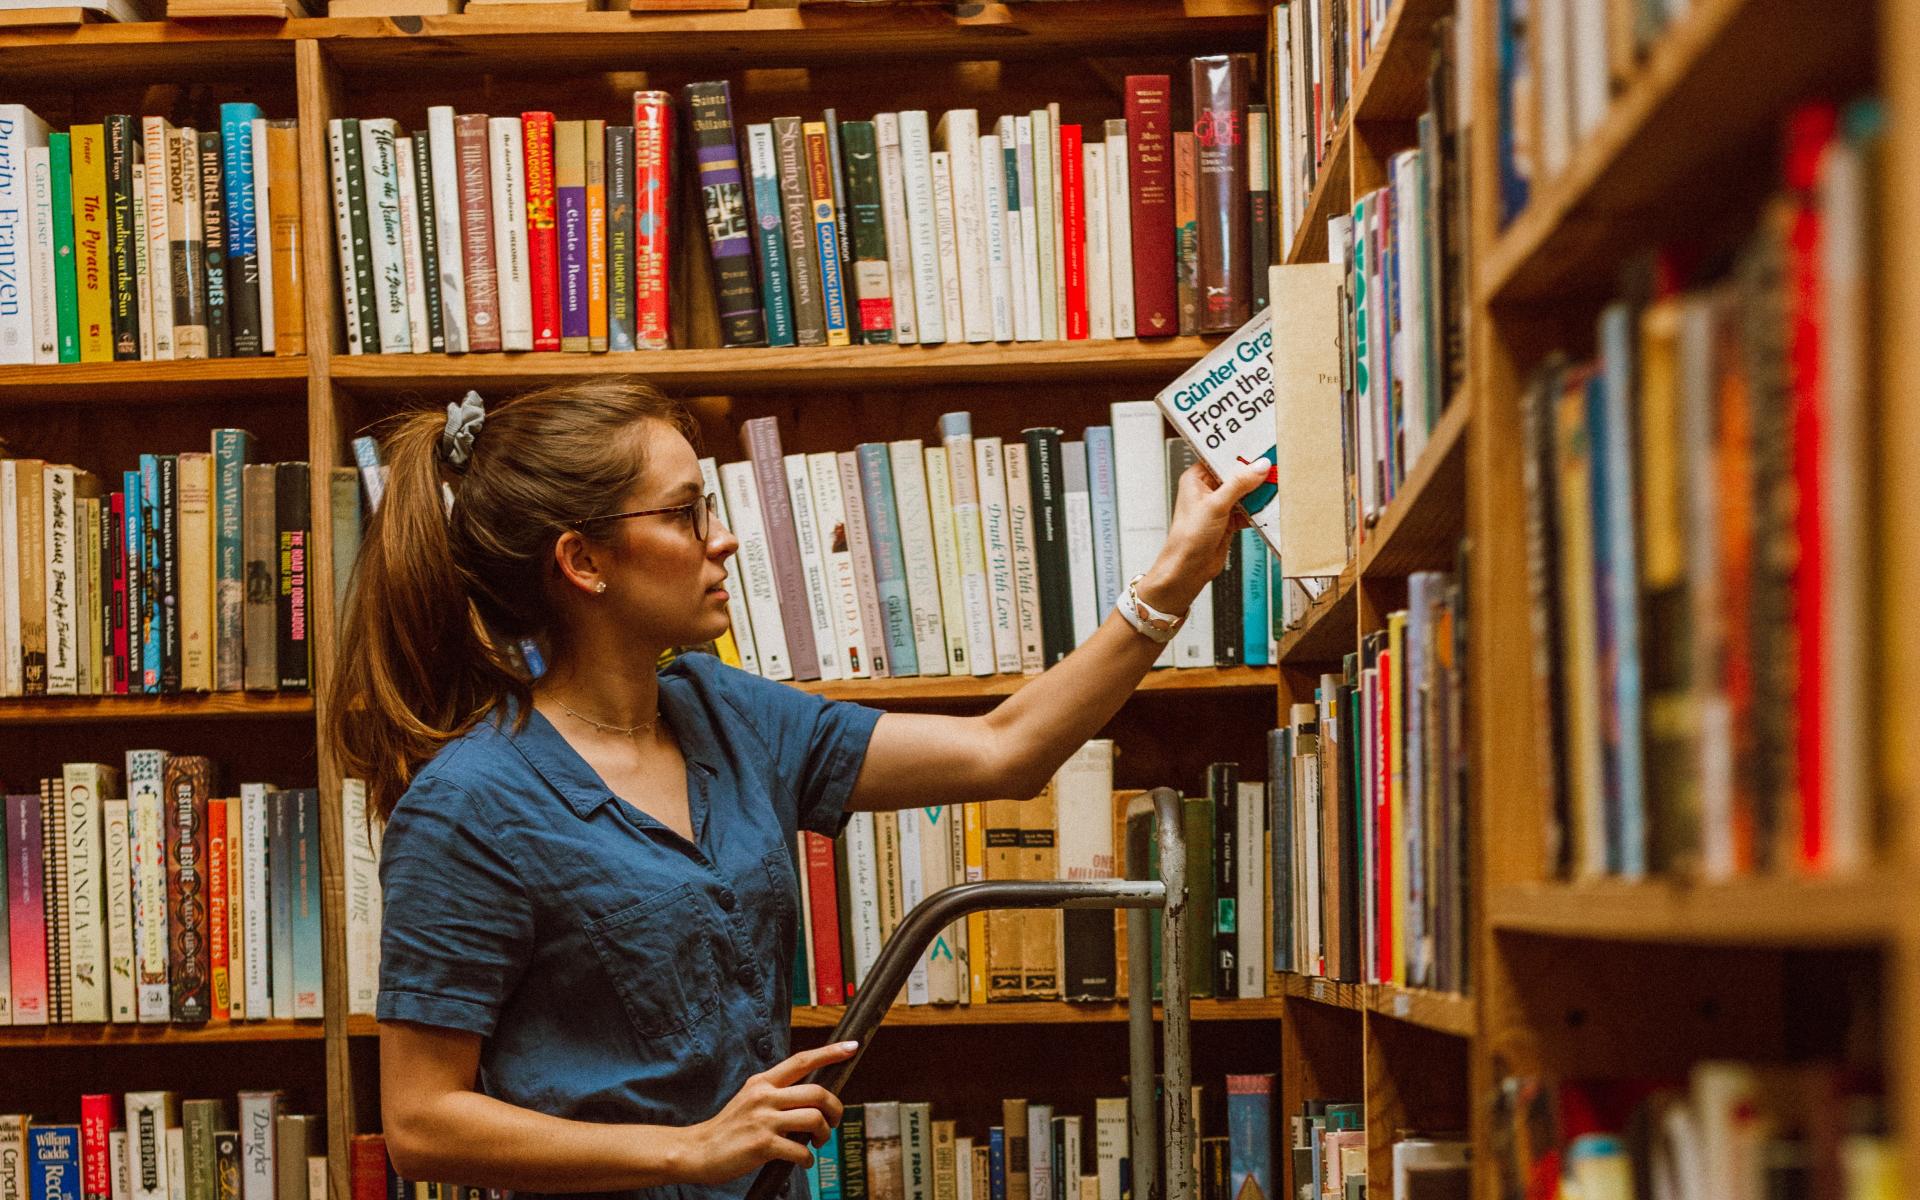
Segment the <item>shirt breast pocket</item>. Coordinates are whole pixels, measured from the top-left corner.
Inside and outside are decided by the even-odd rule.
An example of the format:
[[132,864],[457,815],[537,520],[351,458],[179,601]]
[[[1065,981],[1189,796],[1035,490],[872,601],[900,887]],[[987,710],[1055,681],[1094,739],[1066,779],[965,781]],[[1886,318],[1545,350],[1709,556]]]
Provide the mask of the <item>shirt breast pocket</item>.
[[664,1037],[688,1029],[704,1018],[718,1003],[719,968],[715,944],[719,932],[692,886],[684,883],[587,923],[584,930],[637,1032],[646,1037]]

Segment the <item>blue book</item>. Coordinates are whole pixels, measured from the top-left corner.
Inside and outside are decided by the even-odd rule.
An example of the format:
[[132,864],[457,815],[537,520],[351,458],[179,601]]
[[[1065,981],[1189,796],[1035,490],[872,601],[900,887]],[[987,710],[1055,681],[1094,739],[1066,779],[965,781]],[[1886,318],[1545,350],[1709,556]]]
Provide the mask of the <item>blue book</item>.
[[919,675],[905,565],[890,462],[890,451],[887,443],[867,442],[856,446],[876,584],[886,640],[894,677]]
[[[139,673],[140,691],[157,694],[161,689],[163,661],[162,629],[164,597],[161,581],[161,536],[159,455],[141,454],[139,460],[142,499],[141,510],[141,554],[139,568],[142,584],[142,604],[136,615],[141,627],[142,658]],[[130,693],[134,690],[130,664]],[[129,571],[134,569],[130,560]]]
[[144,522],[142,476],[138,469],[122,471],[122,489],[124,496],[123,538],[127,566],[125,599],[127,637],[126,690],[131,695],[143,691],[143,670],[145,646],[145,627],[139,616],[145,612],[143,574],[140,568],[144,553]]
[[[1605,723],[1608,772],[1610,870],[1629,878],[1643,877],[1647,869],[1646,804],[1644,786],[1642,687],[1634,511],[1633,440],[1636,431],[1632,415],[1634,317],[1627,304],[1616,303],[1603,310],[1599,325],[1600,370],[1594,384],[1599,400],[1599,421],[1593,425],[1596,492],[1595,542],[1607,625],[1601,628],[1602,642],[1611,648],[1600,660],[1605,673],[1603,703],[1614,710],[1614,719]],[[1597,484],[1605,476],[1604,497]]]
[[[1228,1197],[1275,1197],[1272,1144],[1274,1076],[1270,1074],[1230,1075],[1226,1076],[1229,1176]],[[1254,1189],[1250,1192],[1246,1189],[1250,1180]]]
[[1097,610],[1096,620],[1102,620],[1117,601],[1125,583],[1121,567],[1119,525],[1117,513],[1117,482],[1111,425],[1095,425],[1085,428],[1084,439],[1091,509]]
[[994,1126],[989,1129],[989,1200],[1006,1200],[1006,1172],[1004,1127]]
[[837,1126],[829,1130],[827,1141],[815,1151],[815,1164],[810,1176],[810,1182],[813,1186],[813,1196],[818,1200],[843,1200],[844,1191],[841,1177],[840,1160],[840,1131]]
[[28,1135],[31,1145],[31,1200],[82,1200],[80,1126],[67,1124],[45,1125],[35,1124],[29,1127]]
[[247,102],[222,103],[220,113],[222,167],[226,224],[226,283],[232,351],[237,356],[256,356],[264,354],[258,245],[258,210],[254,174],[253,121],[264,115],[258,105]]
[[294,847],[293,828],[297,798],[293,792],[275,791],[267,795],[268,843],[269,988],[272,998],[272,1016],[277,1019],[292,1019],[295,982],[293,921],[293,870],[280,870],[276,864],[292,864]]
[[249,455],[250,436],[245,430],[226,428],[213,430],[214,475],[215,600],[214,688],[218,691],[242,690],[244,633],[243,471]]
[[1248,528],[1240,531],[1242,621],[1243,635],[1243,663],[1248,666],[1267,666],[1270,635],[1268,607],[1270,591],[1269,578],[1272,567],[1272,553],[1257,529]]
[[296,1018],[321,1016],[324,988],[322,976],[323,944],[321,905],[321,822],[318,789],[304,788],[286,792],[290,809],[293,876],[289,886],[294,1014]]
[[771,124],[748,125],[746,129],[755,250],[760,272],[763,307],[766,315],[768,346],[796,345],[776,148]]

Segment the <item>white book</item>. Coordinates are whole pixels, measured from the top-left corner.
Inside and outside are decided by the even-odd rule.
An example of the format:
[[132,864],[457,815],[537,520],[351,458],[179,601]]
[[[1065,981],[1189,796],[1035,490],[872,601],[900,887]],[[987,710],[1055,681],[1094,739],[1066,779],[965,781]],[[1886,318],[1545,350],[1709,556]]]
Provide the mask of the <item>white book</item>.
[[[920,806],[901,812],[901,816],[917,826],[920,855],[920,885],[923,899],[956,883],[952,874],[952,834],[956,825],[954,809],[949,806]],[[955,940],[957,933],[964,925],[963,921],[948,926],[938,934],[923,955],[928,1001],[934,1004],[953,1004],[959,1001],[959,977]]]
[[489,162],[502,349],[506,351],[532,351],[533,339],[526,219],[526,179],[521,119],[514,117],[490,117],[488,124]]
[[737,557],[762,674],[767,679],[788,680],[793,678],[792,664],[784,630],[771,559],[770,548],[761,515],[758,490],[751,461],[723,464],[717,469],[732,522],[731,528],[741,546]]
[[1045,108],[1031,111],[1034,203],[1038,238],[1036,243],[1038,308],[1044,341],[1064,338],[1064,319],[1057,300],[1060,296],[1058,189],[1054,174],[1057,157],[1057,133]]
[[1267,947],[1266,924],[1267,917],[1264,895],[1265,868],[1264,841],[1266,833],[1265,793],[1263,783],[1242,781],[1238,785],[1235,852],[1238,895],[1236,899],[1236,966],[1239,998],[1257,999],[1265,996]]
[[961,292],[961,272],[954,216],[954,201],[949,157],[943,150],[930,153],[930,167],[934,201],[936,243],[941,285],[942,317],[949,341],[964,341],[965,324]]
[[1020,672],[1018,597],[1015,590],[1012,541],[1002,440],[996,437],[974,438],[974,458],[980,501],[980,518],[990,606],[995,671],[1010,674]]
[[1063,195],[1063,177],[1061,163],[1060,109],[1058,102],[1049,102],[1047,106],[1047,136],[1043,144],[1036,129],[1036,155],[1044,147],[1050,161],[1049,172],[1053,226],[1051,232],[1053,294],[1056,324],[1061,339],[1066,337],[1065,209]]
[[895,296],[912,295],[918,326],[918,342],[935,345],[957,336],[960,330],[948,331],[945,325],[933,171],[927,113],[923,110],[911,110],[898,113],[901,159],[904,179],[909,253],[912,270],[911,289],[906,293],[896,290]]
[[270,173],[267,140],[267,121],[263,117],[251,120],[250,152],[252,156],[256,222],[256,245],[258,264],[262,354],[273,355],[277,350],[274,310],[273,271],[273,244],[270,214]]
[[985,212],[981,202],[982,167],[978,115],[974,109],[948,110],[939,121],[937,142],[948,156],[958,269],[957,282],[966,341],[976,343],[993,340],[994,330]]
[[1136,335],[1132,254],[1131,219],[1130,148],[1127,138],[1127,125],[1125,119],[1110,119],[1105,122],[1105,197],[1106,227],[1109,264],[1109,299],[1112,311],[1112,337],[1131,338]]
[[1609,22],[1609,5],[1590,3],[1570,3],[1570,36],[1571,111],[1576,148],[1605,118],[1610,103]]
[[109,996],[104,835],[104,800],[119,793],[119,771],[99,763],[68,763],[62,767],[65,797],[62,821],[68,863],[67,912],[69,935],[68,984],[73,1022],[104,1023],[109,1019]]
[[919,439],[906,439],[888,443],[903,557],[905,564],[919,674],[925,676],[950,674],[928,497],[922,444]]
[[1082,145],[1085,222],[1085,261],[1089,314],[1089,337],[1093,339],[1109,339],[1114,338],[1111,291],[1110,241],[1107,225],[1107,186],[1106,148],[1101,142],[1089,142]]
[[[971,1200],[973,1183],[972,1158],[974,1139],[970,1137],[955,1137],[954,1143],[955,1185],[954,1195],[959,1200]],[[965,982],[966,973],[962,971],[962,981]]]
[[917,344],[922,338],[916,316],[916,278],[911,244],[910,221],[898,114],[883,112],[875,115],[874,121],[881,190],[883,223],[887,240],[895,341],[899,344]]
[[171,1018],[171,1000],[168,984],[167,872],[165,854],[163,790],[164,750],[129,750],[126,755],[125,783],[130,807],[138,1020],[142,1023],[167,1023]]
[[445,352],[452,354],[465,353],[468,349],[464,269],[461,247],[461,211],[454,113],[450,105],[431,106],[427,111],[431,182],[437,247],[441,247],[438,278],[441,295]]
[[1082,1149],[1082,1118],[1076,1114],[1055,1118],[1055,1124],[1060,1127],[1060,1135],[1057,1139],[1062,1150],[1061,1159],[1064,1177],[1055,1183],[1055,1188],[1060,1195],[1078,1200],[1082,1195],[1081,1179]]
[[[920,809],[897,810],[891,816],[895,823],[897,834],[902,917],[913,910],[925,897],[924,870],[921,846],[921,835],[925,821]],[[905,991],[906,1002],[911,1005],[924,1005],[930,1003],[930,992],[928,955],[923,953],[911,969]],[[882,814],[880,819],[888,819],[888,814]]]
[[868,642],[858,590],[847,512],[843,499],[838,459],[834,452],[817,452],[806,456],[806,474],[811,483],[819,552],[825,571],[838,648],[846,679],[870,678],[872,671],[867,649]]
[[1090,638],[1100,623],[1100,609],[1093,544],[1091,501],[1084,441],[1062,442],[1063,490],[1074,645],[1080,645]]
[[1537,68],[1537,92],[1540,172],[1535,184],[1551,182],[1565,168],[1573,150],[1574,128],[1572,64],[1572,8],[1579,7],[1574,0],[1540,0],[1532,8],[1528,31]]
[[[968,922],[962,919],[949,926],[944,935],[951,946],[955,973],[955,1003],[972,1003],[969,961]],[[947,878],[949,886],[967,882],[964,817],[962,806],[947,807],[947,815],[941,822],[947,829],[949,858]]]
[[306,1191],[305,1197],[296,1197],[295,1200],[327,1200],[330,1195],[328,1173],[328,1158],[323,1154],[307,1156],[306,1162],[307,1168]]
[[1298,222],[1298,174],[1295,169],[1294,82],[1295,65],[1292,60],[1292,21],[1284,17],[1273,22],[1275,43],[1273,72],[1275,100],[1274,118],[1276,155],[1273,168],[1277,180],[1278,238],[1282,259],[1286,260]]
[[241,850],[235,857],[242,861],[244,962],[245,1010],[248,1020],[268,1019],[272,1005],[270,955],[269,865],[267,859],[268,830],[267,787],[264,783],[243,783],[240,787],[241,821]]
[[1395,236],[1400,249],[1394,258],[1399,272],[1392,289],[1400,335],[1393,340],[1394,376],[1402,382],[1401,427],[1404,466],[1409,469],[1418,462],[1428,440],[1428,407],[1429,403],[1425,314],[1428,304],[1424,259],[1425,199],[1420,151],[1410,150],[1393,155],[1389,163]]
[[1022,275],[1025,265],[1021,211],[1022,200],[1018,162],[1018,139],[1015,118],[1003,115],[996,123],[995,129],[1001,145],[1001,183],[1004,195],[1002,203],[1003,237],[1007,258],[1009,302],[1014,340],[1025,340],[1030,321]]
[[32,1178],[32,1153],[27,1138],[30,1117],[26,1114],[0,1116],[0,1194],[24,1200],[35,1195]]
[[1028,1107],[1029,1195],[1044,1200],[1052,1195],[1052,1156],[1049,1150],[1052,1144],[1052,1106],[1030,1102]]
[[[1126,483],[1115,490],[1119,530],[1121,575],[1125,581],[1148,571],[1159,554],[1167,538],[1169,513],[1165,500],[1167,489],[1164,452],[1165,422],[1156,404],[1151,400],[1113,402],[1110,406],[1116,479]],[[1167,644],[1155,664],[1159,666],[1173,666],[1172,643]]]
[[1095,1101],[1095,1148],[1098,1200],[1121,1200],[1121,1163],[1130,1157],[1127,1106],[1127,1099],[1123,1097],[1100,1097]]
[[54,363],[58,361],[57,343],[58,325],[54,272],[56,261],[53,230],[52,187],[50,149],[42,145],[28,148],[28,220],[27,247],[34,363]]
[[387,117],[359,121],[364,171],[376,321],[382,353],[407,353],[412,351],[397,153],[397,122]]
[[891,819],[888,814],[876,815],[870,812],[853,812],[846,827],[849,895],[841,898],[842,903],[850,906],[851,946],[845,949],[851,955],[853,979],[857,987],[864,984],[881,946],[877,877],[877,856],[874,826],[875,819]]
[[139,346],[141,359],[150,361],[156,358],[156,334],[153,321],[146,315],[151,312],[153,283],[150,265],[150,247],[146,216],[146,188],[147,168],[144,163],[136,162],[132,166],[133,182],[133,228],[131,240],[135,255],[135,272],[136,301],[140,315]]
[[378,877],[378,850],[368,823],[365,780],[347,778],[342,780],[341,797],[343,863],[343,894],[345,910],[348,989],[347,994],[349,1015],[373,1015],[379,988],[379,950],[381,915],[381,894]]
[[[1169,644],[1174,652],[1174,665],[1178,667],[1209,667],[1214,665],[1211,590],[1214,585],[1210,582],[1204,586],[1191,605],[1187,618]],[[1170,522],[1178,485],[1173,462],[1176,454],[1185,452],[1184,444],[1176,437],[1167,439],[1163,446],[1167,491],[1164,504]]]
[[1015,281],[1022,294],[1021,306],[1025,322],[1017,335],[1021,341],[1044,340],[1047,321],[1040,304],[1041,290],[1039,212],[1033,144],[1034,125],[1031,114],[1014,118],[1018,196],[1020,200],[1019,217],[1020,258],[1015,271]]
[[18,516],[19,507],[17,459],[0,459],[0,696],[21,696],[24,691],[24,669],[22,644],[20,584],[21,574]]
[[240,1135],[241,1167],[241,1197],[245,1200],[276,1200],[277,1178],[277,1127],[283,1099],[282,1093],[275,1091],[243,1091],[238,1094],[238,1131]]
[[46,690],[49,695],[76,695],[78,688],[78,649],[75,606],[76,568],[74,467],[49,463],[42,472],[45,604],[46,664]]
[[963,412],[942,414],[940,426],[951,484],[952,521],[957,550],[957,560],[966,640],[972,675],[983,676],[995,673],[996,652],[990,596],[970,414]]
[[133,1200],[169,1200],[169,1142],[166,1131],[178,1127],[177,1103],[175,1093],[164,1091],[130,1092],[124,1098],[128,1139],[130,1189]]
[[103,805],[103,848],[105,868],[105,904],[107,935],[109,1020],[116,1023],[134,1022],[137,1018],[137,989],[134,968],[135,960],[134,919],[132,897],[132,829],[129,802],[125,799],[107,799]]
[[967,624],[954,519],[951,477],[945,445],[925,449],[923,455],[926,471],[926,484],[948,666],[954,675],[971,675],[973,671],[966,629]]
[[23,104],[0,104],[0,364],[33,364],[37,345],[33,303],[30,218],[32,202],[28,150],[48,145],[48,128],[45,122]]
[[169,1200],[189,1200],[187,1189],[187,1171],[184,1129],[176,1125],[165,1130],[165,1139],[167,1150],[167,1189]]
[[[348,354],[365,354],[374,348],[362,344],[357,281],[345,154],[345,126],[340,118],[329,119],[328,136],[337,259],[343,305],[345,342]],[[166,278],[156,261],[156,279]],[[163,289],[155,287],[156,304]]]
[[866,661],[873,678],[889,677],[892,673],[866,515],[864,490],[857,451],[840,451],[835,456],[842,509],[866,648]]
[[1024,674],[1039,674],[1044,667],[1035,547],[1027,450],[1024,440],[1005,443],[1005,482],[1008,499],[1009,541],[1012,553],[1019,637],[1020,670]]
[[117,1128],[110,1131],[108,1145],[111,1176],[111,1186],[109,1194],[112,1200],[131,1200],[131,1175],[126,1130]]
[[979,156],[981,165],[980,191],[985,235],[994,341],[1012,341],[1014,327],[1013,300],[1006,189],[1007,180],[1001,137],[991,134],[981,136]]
[[838,607],[832,601],[820,540],[806,458],[805,454],[789,453],[782,458],[789,501],[793,516],[795,539],[799,550],[808,613],[813,629],[822,680],[837,680],[844,677],[839,646],[844,639],[834,624]]
[[[1112,879],[1123,873],[1116,869],[1116,848],[1113,833],[1113,810],[1115,743],[1109,738],[1094,738],[1080,745],[1058,769],[1053,779],[1056,808],[1058,878],[1080,882]],[[1074,918],[1067,918],[1062,936],[1060,978],[1065,982],[1066,937],[1083,937],[1091,931],[1074,925]],[[1110,946],[1115,926],[1107,922],[1104,935]]]
[[[731,629],[744,669],[754,674],[762,674],[754,632],[748,607],[747,591],[741,575],[740,554],[736,553],[726,559],[728,605]],[[699,461],[703,490],[713,497],[716,508],[713,516],[730,531],[734,528],[721,483],[716,459],[704,456]]]
[[397,181],[400,210],[400,225],[409,343],[413,353],[426,353],[431,348],[427,315],[425,270],[422,247],[422,230],[418,206],[412,138],[404,136],[395,138]]

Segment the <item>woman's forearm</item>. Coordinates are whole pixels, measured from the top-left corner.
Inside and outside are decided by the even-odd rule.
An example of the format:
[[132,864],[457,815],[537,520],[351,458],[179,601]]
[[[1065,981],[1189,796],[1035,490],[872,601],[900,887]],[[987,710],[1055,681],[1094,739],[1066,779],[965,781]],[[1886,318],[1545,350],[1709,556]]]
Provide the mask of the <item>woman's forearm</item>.
[[397,1170],[405,1178],[454,1180],[468,1185],[536,1192],[614,1191],[690,1182],[695,1173],[685,1128],[637,1124],[613,1125],[570,1120],[538,1113],[471,1091],[448,1092],[398,1122],[388,1113],[386,1137]]

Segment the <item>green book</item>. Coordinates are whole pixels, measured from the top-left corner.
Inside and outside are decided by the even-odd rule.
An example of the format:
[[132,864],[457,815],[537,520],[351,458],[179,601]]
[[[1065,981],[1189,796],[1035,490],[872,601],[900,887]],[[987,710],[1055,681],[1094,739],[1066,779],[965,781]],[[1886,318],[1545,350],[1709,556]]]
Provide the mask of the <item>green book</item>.
[[342,121],[342,145],[351,231],[358,318],[362,347],[369,353],[378,353],[381,343],[377,322],[368,203],[359,120],[345,117]]
[[863,341],[888,344],[894,340],[889,252],[884,223],[875,129],[872,121],[847,121],[839,123],[845,162],[852,256],[852,274],[859,328]]
[[231,1124],[226,1114],[224,1102],[210,1099],[185,1100],[181,1105],[183,1140],[186,1153],[185,1174],[186,1185],[185,1200],[217,1200],[217,1156],[215,1142],[216,1133]]
[[58,362],[71,363],[80,361],[75,229],[73,215],[72,168],[70,133],[54,132],[49,135],[49,153],[55,250],[55,271],[54,288],[58,326]]

